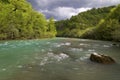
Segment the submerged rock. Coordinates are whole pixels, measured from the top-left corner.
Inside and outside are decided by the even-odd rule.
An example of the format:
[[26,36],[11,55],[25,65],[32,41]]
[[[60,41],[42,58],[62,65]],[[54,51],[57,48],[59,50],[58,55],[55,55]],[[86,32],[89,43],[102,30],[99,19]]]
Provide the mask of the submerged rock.
[[116,46],[119,47],[120,45],[119,44],[113,43],[112,46]]
[[112,45],[116,46],[118,44],[114,43]]
[[92,55],[91,53],[90,60],[94,62],[106,64],[110,64],[115,63],[115,60],[109,56],[101,54],[93,53]]

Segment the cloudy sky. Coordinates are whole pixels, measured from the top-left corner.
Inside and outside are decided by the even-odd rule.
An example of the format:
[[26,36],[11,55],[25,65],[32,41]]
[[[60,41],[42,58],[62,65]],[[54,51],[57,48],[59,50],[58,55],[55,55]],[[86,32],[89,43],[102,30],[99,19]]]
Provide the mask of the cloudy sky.
[[33,8],[40,12],[44,13],[47,18],[53,17],[57,20],[59,20],[69,18],[73,15],[76,15],[80,12],[82,12],[90,9],[94,7],[95,8],[107,6],[118,4],[120,3],[120,0],[28,0],[33,6]]

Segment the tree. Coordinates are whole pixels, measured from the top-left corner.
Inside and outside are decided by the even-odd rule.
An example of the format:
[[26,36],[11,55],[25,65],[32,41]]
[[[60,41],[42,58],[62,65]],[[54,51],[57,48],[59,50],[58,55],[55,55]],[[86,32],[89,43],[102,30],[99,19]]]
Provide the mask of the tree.
[[82,12],[75,16],[72,16],[70,19],[58,21],[56,23],[56,27],[58,34],[57,32],[57,36],[73,37],[77,37],[81,38],[81,35],[83,38],[83,34],[87,31],[89,30],[87,29],[92,29],[93,26],[94,28],[98,25],[101,20],[108,16],[108,14],[112,11],[110,10],[116,6],[109,6],[111,7],[96,8],[94,8],[85,12]]
[[[48,34],[48,31],[47,30],[49,26],[47,25],[48,23],[44,15],[43,14],[36,11],[32,9],[32,7],[26,0],[3,0],[1,1],[0,2],[0,18],[1,16],[0,21],[0,39],[25,39],[40,38],[44,38],[46,34],[47,36]],[[56,28],[52,27],[54,28],[50,31],[49,32],[52,32],[52,30],[54,30],[53,32],[56,31],[54,29]],[[55,36],[56,33],[52,33],[53,34],[50,35]],[[50,37],[52,36],[48,36],[46,37]],[[54,23],[51,24],[54,25]],[[7,1],[7,3],[5,2]]]
[[50,36],[55,36],[57,32],[56,33],[55,21],[54,23],[54,18],[50,18],[48,21],[48,27],[47,32],[48,30],[49,34],[55,34]]
[[83,37],[88,38],[96,39],[103,40],[112,40],[119,41],[120,40],[119,36],[120,38],[119,34],[120,35],[119,31],[120,29],[120,20],[119,22],[120,18],[119,14],[120,16],[119,10],[120,12],[120,5],[117,6],[111,9],[111,11],[106,18],[102,19],[97,26],[93,29],[86,32],[85,33],[83,36]]

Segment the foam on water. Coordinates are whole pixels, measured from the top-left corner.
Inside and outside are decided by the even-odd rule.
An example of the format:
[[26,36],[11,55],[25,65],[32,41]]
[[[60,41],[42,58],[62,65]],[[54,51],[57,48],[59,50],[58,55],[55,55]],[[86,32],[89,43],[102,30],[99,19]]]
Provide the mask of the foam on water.
[[72,44],[69,42],[65,42],[67,43],[54,43],[54,46],[57,47],[66,46],[70,46]]
[[95,52],[95,50],[94,49],[90,49],[87,51],[91,52]]
[[108,48],[112,46],[107,45],[103,45],[103,47],[104,47]]
[[60,61],[69,57],[69,56],[63,53],[58,54],[50,53],[48,51],[48,54],[49,58],[56,59],[54,60]]
[[59,56],[63,59],[70,57],[69,56],[63,53],[60,53]]
[[[0,42],[0,80],[19,80],[21,77],[21,80],[27,80],[25,79],[32,80],[48,80],[46,79],[53,80],[89,80],[103,80],[107,79],[110,80],[114,80],[115,78],[119,78],[115,80],[119,80],[120,60],[120,56],[119,51],[120,53],[119,45],[118,47],[115,45],[111,45],[112,43],[101,41],[83,40],[77,39],[73,40],[75,39],[57,39],[52,41],[52,39],[48,40],[28,40],[12,41]],[[115,58],[117,62],[117,66],[116,64],[110,65],[105,66],[107,65],[98,64],[90,62],[89,58],[91,53],[93,53],[94,52],[106,54],[107,54]],[[13,74],[13,76],[11,76],[10,75],[11,79],[2,79],[5,78],[9,78],[9,75],[9,74]],[[23,72],[27,71],[26,72],[26,73]],[[107,44],[107,48],[106,46]],[[92,74],[92,78],[91,76]]]
[[72,43],[67,42],[63,45],[70,46],[71,44]]
[[8,69],[4,68],[3,67],[2,71],[6,71]]
[[81,43],[78,45],[83,46],[87,47],[91,45],[90,44]]
[[8,42],[5,42],[4,44],[5,46],[8,45]]
[[34,68],[30,66],[27,68],[31,69]]
[[79,58],[81,59],[79,60],[83,61],[88,59],[90,57],[86,56],[83,56]]
[[45,52],[45,49],[41,49],[42,52]]
[[0,46],[6,46],[10,43],[7,42],[3,42],[5,43],[0,43]]
[[41,67],[42,66],[48,63],[48,57],[44,57],[40,63]]
[[70,48],[70,51],[83,51],[83,48]]
[[87,44],[80,43],[81,47],[82,46]]
[[40,63],[41,66],[45,65],[45,64],[57,61],[58,62],[63,60],[69,57],[69,56],[63,53],[57,54],[51,53],[53,52],[48,52],[48,54],[44,57]]
[[22,65],[18,65],[17,68],[23,68],[23,66]]
[[50,42],[45,43],[48,44],[50,44]]
[[82,61],[88,60],[91,54],[89,52],[88,54],[82,55],[79,59]]
[[61,47],[63,45],[56,43],[54,43],[54,47]]

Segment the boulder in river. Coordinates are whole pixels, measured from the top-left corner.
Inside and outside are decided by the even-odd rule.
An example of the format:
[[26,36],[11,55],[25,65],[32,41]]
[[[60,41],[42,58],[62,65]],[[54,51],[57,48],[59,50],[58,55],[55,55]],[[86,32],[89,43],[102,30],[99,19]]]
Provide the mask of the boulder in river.
[[104,64],[110,64],[115,63],[115,60],[109,56],[101,54],[93,53],[92,55],[91,53],[90,59],[91,61]]

